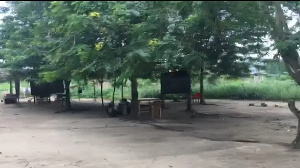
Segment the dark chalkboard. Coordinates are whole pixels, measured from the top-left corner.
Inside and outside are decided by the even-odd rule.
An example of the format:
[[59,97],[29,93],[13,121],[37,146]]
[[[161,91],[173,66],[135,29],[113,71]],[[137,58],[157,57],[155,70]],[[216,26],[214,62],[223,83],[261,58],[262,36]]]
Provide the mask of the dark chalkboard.
[[64,87],[63,80],[59,80],[51,83],[40,83],[38,84],[33,81],[30,81],[31,93],[31,95],[42,97],[48,97],[52,94],[59,93],[64,93]]
[[191,91],[191,79],[189,73],[185,71],[177,71],[173,72],[163,73],[161,76],[161,93],[164,94],[189,94]]

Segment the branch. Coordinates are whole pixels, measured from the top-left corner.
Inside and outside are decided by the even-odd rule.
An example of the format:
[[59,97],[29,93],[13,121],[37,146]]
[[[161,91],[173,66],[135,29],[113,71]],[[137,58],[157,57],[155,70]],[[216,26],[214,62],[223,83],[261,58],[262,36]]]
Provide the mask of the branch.
[[[282,57],[285,63],[286,69],[291,77],[292,77],[297,84],[300,85],[300,80],[299,76],[300,77],[299,73],[299,69],[300,69],[297,62],[296,61],[296,65],[295,64],[295,62],[292,62],[291,64],[291,60],[289,60],[284,57]],[[292,68],[292,63],[294,66],[297,66],[295,69],[297,70],[295,72],[294,68]]]
[[288,106],[291,112],[298,118],[300,118],[300,111],[296,108],[295,104],[295,100],[291,100],[288,102]]
[[44,54],[48,54],[53,51],[61,47],[72,37],[69,37],[69,39],[67,39],[60,44],[59,45],[59,46],[53,48],[53,49],[46,51],[42,51],[38,49],[34,49],[38,52]]
[[273,1],[274,6],[276,14],[276,18],[278,26],[279,29],[280,27],[280,31],[283,31],[280,33],[290,33],[287,23],[286,18],[281,7],[281,2],[279,1]]
[[286,63],[288,67],[293,74],[295,74],[299,72],[300,72],[300,69],[298,69],[294,70],[291,66],[290,64]]
[[75,45],[76,41],[75,34],[74,36],[73,45],[72,46],[69,50],[64,53],[61,54],[64,55],[70,52],[71,52]]

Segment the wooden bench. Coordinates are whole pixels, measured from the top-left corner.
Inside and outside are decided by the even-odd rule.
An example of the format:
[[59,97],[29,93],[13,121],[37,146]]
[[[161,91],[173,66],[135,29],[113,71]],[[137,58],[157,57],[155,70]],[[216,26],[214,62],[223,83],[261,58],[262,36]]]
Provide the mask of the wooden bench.
[[3,98],[5,104],[16,104],[18,99],[18,96],[15,94],[6,94]]

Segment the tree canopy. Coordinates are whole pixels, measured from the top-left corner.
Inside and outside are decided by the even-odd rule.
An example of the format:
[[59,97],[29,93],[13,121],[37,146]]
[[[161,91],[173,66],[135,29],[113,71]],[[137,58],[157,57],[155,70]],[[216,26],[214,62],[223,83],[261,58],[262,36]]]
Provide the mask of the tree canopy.
[[[250,63],[249,54],[260,51],[262,47],[261,37],[267,34],[263,25],[265,19],[259,19],[258,14],[255,8],[259,8],[259,3],[253,2],[204,2],[189,1],[185,2],[166,2],[162,1],[144,2],[126,2],[62,1],[20,1],[18,2],[9,2],[11,6],[11,14],[5,17],[1,26],[1,53],[5,60],[5,67],[9,67],[13,71],[20,72],[27,68],[43,79],[49,81],[62,78],[71,79],[100,78],[100,76],[110,79],[115,77],[119,80],[127,79],[133,76],[140,77],[151,77],[162,71],[181,68],[192,70],[198,68],[199,62],[205,61],[207,69],[212,73],[237,76],[248,72]],[[246,5],[248,9],[237,12]],[[237,46],[236,43],[242,43],[242,46]]]

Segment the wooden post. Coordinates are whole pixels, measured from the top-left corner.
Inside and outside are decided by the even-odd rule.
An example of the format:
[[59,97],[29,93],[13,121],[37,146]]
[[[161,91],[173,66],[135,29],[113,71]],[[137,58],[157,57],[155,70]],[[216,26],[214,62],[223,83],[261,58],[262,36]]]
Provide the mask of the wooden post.
[[165,107],[165,98],[164,94],[161,94],[162,105],[162,109],[166,108]]
[[15,81],[15,93],[17,96],[17,103],[19,103],[20,91],[20,81],[21,80],[17,79]]
[[204,98],[204,65],[203,61],[201,61],[200,74],[200,100],[199,98],[198,103],[202,104],[206,104]]
[[60,98],[61,102],[62,108],[64,105],[65,95],[63,94],[61,94],[61,100]]
[[191,111],[191,93],[187,93],[187,111]]

